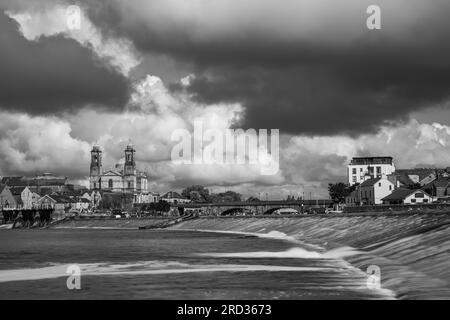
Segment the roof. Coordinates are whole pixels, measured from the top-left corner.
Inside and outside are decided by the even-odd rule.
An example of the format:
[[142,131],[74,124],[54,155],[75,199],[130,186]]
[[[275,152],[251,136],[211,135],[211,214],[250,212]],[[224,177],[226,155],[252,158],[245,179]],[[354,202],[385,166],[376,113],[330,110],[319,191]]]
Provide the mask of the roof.
[[66,196],[55,193],[51,194],[47,194],[40,199],[47,197],[53,200],[57,203],[73,203],[74,201],[68,197]]
[[401,184],[406,185],[410,185],[415,183],[411,180],[411,179],[407,174],[406,172],[395,172],[394,174],[397,178],[397,179]]
[[362,159],[366,160],[367,158],[367,160],[380,159],[393,159],[393,157],[389,156],[369,156],[367,157],[354,157],[351,159]]
[[5,184],[1,184],[0,182],[0,193],[4,191],[3,190],[8,186]]
[[13,186],[15,187],[10,187],[11,193],[15,196],[21,196],[22,192],[28,187],[25,186]]
[[441,187],[446,188],[450,183],[450,178],[439,178],[439,179],[433,181],[429,184],[427,186],[435,185],[433,186],[437,187]]
[[436,170],[437,169],[427,168],[416,168],[414,169],[400,169],[396,170],[396,173],[404,174],[409,175],[416,175],[419,177],[419,181],[420,181],[432,174],[435,174]]
[[185,197],[184,197],[177,192],[173,191],[170,191],[168,192],[162,196],[162,198],[171,199],[185,199]]
[[58,203],[71,203],[74,201],[68,197],[61,195],[51,195],[49,196],[53,199]]
[[395,190],[390,194],[382,199],[383,201],[402,200],[409,196],[410,195],[417,192],[421,192],[427,195],[428,195],[426,192],[420,189],[412,189],[400,188]]
[[353,157],[351,161],[350,162],[351,165],[358,165],[377,164],[392,164],[393,160],[393,158],[389,156],[378,156],[376,157]]
[[369,179],[365,181],[360,184],[361,187],[368,187],[372,186],[377,183],[377,182],[381,180],[381,178],[372,178],[370,179]]

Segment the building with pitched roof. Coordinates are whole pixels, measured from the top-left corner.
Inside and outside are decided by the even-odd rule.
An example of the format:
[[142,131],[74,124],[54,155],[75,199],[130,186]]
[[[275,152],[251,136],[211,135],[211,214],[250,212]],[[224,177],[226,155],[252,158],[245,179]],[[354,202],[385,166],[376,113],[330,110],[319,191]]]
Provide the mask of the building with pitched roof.
[[382,177],[374,178],[370,178],[366,175],[366,180],[359,184],[351,194],[345,198],[345,203],[350,206],[359,205],[373,205],[382,204],[382,199],[394,191],[395,187],[394,183],[387,178],[384,174]]
[[420,189],[415,190],[403,188],[399,188],[387,196],[382,199],[383,204],[393,205],[398,204],[424,204],[433,202],[433,197],[424,191]]
[[12,193],[10,189],[6,184],[1,184],[0,182],[0,209],[3,210],[12,209],[16,209],[16,200]]

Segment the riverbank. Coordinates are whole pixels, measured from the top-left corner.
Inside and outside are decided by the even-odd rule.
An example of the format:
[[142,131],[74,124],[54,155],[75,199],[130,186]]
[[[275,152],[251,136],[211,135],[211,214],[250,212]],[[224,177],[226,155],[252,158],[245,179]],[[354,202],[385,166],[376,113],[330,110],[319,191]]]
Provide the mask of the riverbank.
[[273,236],[285,239],[292,242],[299,241],[312,245],[315,251],[323,253],[345,247],[353,247],[360,253],[344,257],[346,261],[365,272],[369,266],[376,266],[380,268],[381,274],[381,287],[394,291],[399,299],[450,299],[450,270],[449,266],[450,256],[450,214],[444,213],[422,214],[378,215],[305,216],[297,219],[279,217],[275,218],[204,218],[184,222],[170,228],[177,230],[196,230],[252,233],[264,236]]

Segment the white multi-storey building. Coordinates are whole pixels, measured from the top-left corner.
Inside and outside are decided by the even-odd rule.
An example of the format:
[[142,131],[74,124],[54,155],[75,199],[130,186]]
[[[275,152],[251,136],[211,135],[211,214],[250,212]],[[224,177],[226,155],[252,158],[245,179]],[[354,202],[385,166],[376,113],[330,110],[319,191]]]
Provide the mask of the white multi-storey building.
[[370,176],[372,178],[379,178],[385,175],[387,176],[392,174],[395,172],[395,168],[392,157],[354,157],[348,166],[348,181],[349,185],[353,185],[359,183],[361,183],[367,180],[366,176]]

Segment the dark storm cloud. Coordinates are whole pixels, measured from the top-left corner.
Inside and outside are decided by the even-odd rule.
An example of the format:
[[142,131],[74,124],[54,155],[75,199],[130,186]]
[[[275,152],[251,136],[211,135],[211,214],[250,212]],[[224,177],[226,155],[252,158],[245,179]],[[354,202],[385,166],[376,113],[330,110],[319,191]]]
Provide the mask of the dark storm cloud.
[[127,102],[129,93],[129,86],[126,78],[96,59],[92,51],[79,45],[76,41],[59,36],[43,37],[36,41],[28,41],[20,32],[17,22],[0,12],[0,108],[5,109],[24,111],[35,114],[62,112],[82,107],[88,104],[119,109]]
[[[95,2],[88,1],[90,18],[107,32],[112,32],[130,38],[140,50],[151,53],[166,54],[177,60],[194,64],[197,77],[187,89],[196,100],[209,103],[226,102],[241,102],[246,108],[245,120],[240,126],[258,128],[280,128],[282,132],[318,134],[348,133],[353,134],[375,130],[386,121],[401,120],[412,111],[440,103],[450,98],[450,19],[450,2],[442,0],[425,2],[416,0],[378,1],[382,11],[382,30],[369,31],[366,27],[366,9],[373,1],[346,0],[338,2],[300,0],[296,1],[246,0],[235,5],[223,0],[208,2],[208,6],[194,0],[188,4],[180,0],[167,4],[163,1],[145,1],[135,0],[124,4],[117,1]],[[180,90],[181,86],[173,85],[171,89]]]

